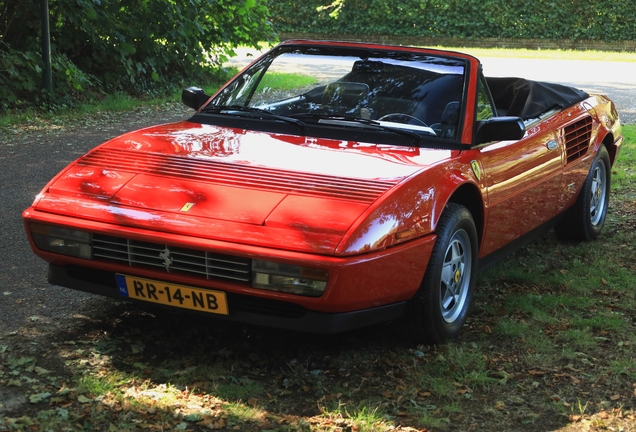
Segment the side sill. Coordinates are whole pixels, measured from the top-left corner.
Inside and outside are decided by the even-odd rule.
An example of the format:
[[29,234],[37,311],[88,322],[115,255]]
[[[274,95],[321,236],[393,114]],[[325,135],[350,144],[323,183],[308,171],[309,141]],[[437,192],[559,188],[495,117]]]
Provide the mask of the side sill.
[[[404,315],[406,302],[399,302],[374,308],[342,313],[328,313],[311,311],[291,303],[278,302],[277,307],[270,307],[272,302],[267,300],[249,296],[239,296],[227,292],[230,314],[225,316],[189,311],[184,312],[201,314],[212,318],[318,334],[334,334],[369,326],[400,318]],[[108,297],[124,300],[118,293],[114,273],[94,270],[87,268],[72,268],[50,264],[48,274],[48,282],[55,285]],[[267,312],[263,307],[260,312],[254,312],[253,301],[269,302],[268,306],[271,312]],[[124,299],[127,301],[136,302],[161,308],[169,308],[168,306],[156,305],[132,299]],[[285,306],[286,312],[280,313],[280,306]],[[85,277],[73,276],[79,273]]]
[[481,273],[495,265],[517,250],[534,240],[547,234],[558,222],[565,214],[569,210],[567,209],[560,214],[510,243],[486,256],[479,259],[478,264],[478,274]]

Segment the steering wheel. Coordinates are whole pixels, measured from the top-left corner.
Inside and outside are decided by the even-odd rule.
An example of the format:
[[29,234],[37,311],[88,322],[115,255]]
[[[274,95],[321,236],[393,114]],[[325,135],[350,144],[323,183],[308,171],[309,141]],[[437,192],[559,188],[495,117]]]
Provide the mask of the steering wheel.
[[[380,121],[392,119],[398,120],[402,120],[401,124],[402,123],[413,124],[417,124],[427,127],[429,126],[421,120],[415,117],[408,114],[402,113],[390,113],[383,116],[378,119]],[[410,122],[415,121],[415,123]]]

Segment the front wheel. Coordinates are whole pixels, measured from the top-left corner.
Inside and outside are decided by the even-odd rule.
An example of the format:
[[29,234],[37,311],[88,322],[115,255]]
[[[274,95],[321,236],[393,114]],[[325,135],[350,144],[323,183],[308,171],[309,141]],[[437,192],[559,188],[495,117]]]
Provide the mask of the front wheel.
[[477,266],[477,233],[471,213],[462,205],[449,203],[441,217],[436,230],[437,238],[423,279],[419,289],[413,298],[408,302],[405,314],[405,320],[408,332],[419,342],[434,344],[445,342],[459,333],[466,319],[474,288]]
[[580,193],[574,206],[569,209],[563,218],[555,227],[555,231],[559,239],[575,241],[590,241],[596,239],[603,228],[607,213],[609,203],[611,172],[611,167],[609,155],[607,150],[603,144],[599,149]]

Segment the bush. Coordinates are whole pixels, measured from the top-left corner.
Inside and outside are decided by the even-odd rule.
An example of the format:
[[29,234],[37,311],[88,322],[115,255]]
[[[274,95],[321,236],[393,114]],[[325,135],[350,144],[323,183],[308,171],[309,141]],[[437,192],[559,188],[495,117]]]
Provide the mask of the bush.
[[[209,77],[234,48],[240,45],[255,45],[262,41],[272,40],[274,35],[268,20],[269,13],[264,0],[50,0],[50,19],[53,78],[56,97],[72,99],[89,89],[110,92],[121,91],[132,94],[142,94],[164,92],[185,81]],[[18,105],[21,101],[38,102],[43,100],[41,92],[41,72],[39,0],[0,0],[0,96],[4,109]]]

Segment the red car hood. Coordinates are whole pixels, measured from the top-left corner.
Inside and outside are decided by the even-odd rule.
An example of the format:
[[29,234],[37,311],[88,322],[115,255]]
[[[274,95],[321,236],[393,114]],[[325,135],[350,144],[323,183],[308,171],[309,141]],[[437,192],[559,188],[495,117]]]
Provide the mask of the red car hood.
[[204,238],[318,253],[333,253],[347,231],[391,190],[424,167],[450,156],[450,151],[347,142],[233,129],[187,122],[182,122],[139,130],[111,140],[81,158],[49,186],[37,204],[37,209],[76,217],[134,227],[189,235]]

